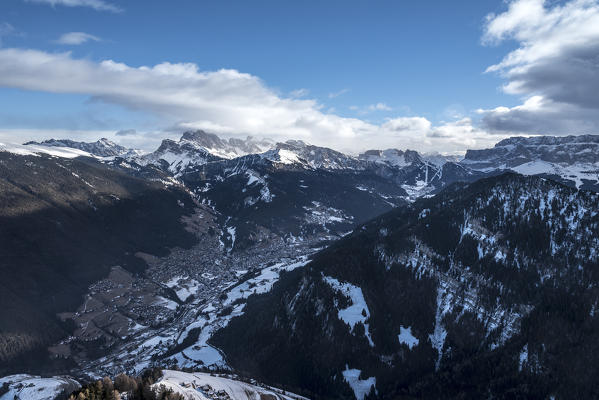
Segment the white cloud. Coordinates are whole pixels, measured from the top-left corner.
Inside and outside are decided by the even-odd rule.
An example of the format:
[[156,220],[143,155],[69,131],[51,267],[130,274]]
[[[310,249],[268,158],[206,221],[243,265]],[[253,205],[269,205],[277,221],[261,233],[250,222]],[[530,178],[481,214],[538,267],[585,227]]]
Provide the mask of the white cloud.
[[123,9],[113,4],[107,2],[103,0],[25,0],[26,2],[37,3],[41,3],[48,4],[52,6],[60,5],[70,7],[89,7],[94,9],[98,11],[108,11],[118,13],[123,11]]
[[417,117],[389,119],[380,126],[357,118],[348,118],[325,112],[322,105],[311,99],[281,97],[255,76],[234,70],[200,71],[194,63],[164,63],[153,66],[134,67],[108,60],[98,62],[73,58],[70,53],[51,53],[13,48],[0,50],[0,86],[55,93],[71,93],[89,95],[94,99],[150,113],[159,117],[165,127],[199,128],[225,135],[250,135],[280,139],[293,138],[345,150],[359,151],[375,147],[413,148],[417,150],[453,152],[487,145],[500,138],[487,135],[473,127],[469,120],[458,123],[452,122],[434,126],[425,118]]
[[15,28],[10,24],[6,22],[0,22],[0,46],[2,46],[2,40],[4,36],[6,36],[11,35],[15,33]]
[[295,98],[299,98],[307,96],[309,94],[309,90],[304,88],[300,88],[302,89],[292,90],[294,91],[290,92],[290,97]]
[[351,90],[349,89],[345,88],[336,92],[329,93],[328,96],[330,99],[338,97],[349,92]]
[[377,103],[364,106],[357,106],[355,105],[349,106],[349,109],[356,112],[359,115],[363,116],[370,113],[380,111],[391,111],[392,109],[391,107],[384,103],[380,102]]
[[56,43],[66,45],[79,45],[89,41],[102,41],[99,37],[86,33],[82,32],[70,32],[62,35],[56,41]]
[[599,132],[599,121],[596,110],[579,107],[571,104],[554,102],[540,96],[533,96],[525,100],[523,104],[513,107],[498,107],[488,110],[477,110],[483,115],[482,125],[488,132],[503,133],[510,132],[513,136],[522,133],[545,135],[586,134]]
[[556,134],[570,134],[596,132],[599,127],[599,57],[599,4],[597,0],[573,0],[564,4],[551,4],[542,0],[517,0],[511,2],[504,13],[488,16],[482,43],[493,44],[512,39],[518,43],[518,47],[505,56],[500,62],[487,68],[487,72],[496,72],[508,80],[502,89],[507,93],[524,97],[525,101],[521,106],[488,110],[483,119],[484,126],[493,131],[538,132]]
[[432,127],[432,123],[425,118],[421,117],[400,117],[398,118],[390,119],[381,126],[385,131],[401,133],[402,134],[411,133],[429,132]]
[[372,104],[367,107],[369,111],[391,111],[392,109],[391,107],[384,103],[378,102],[380,103]]
[[433,125],[428,119],[421,117],[402,117],[387,120],[380,128],[378,132],[380,136],[377,141],[385,147],[394,147],[392,143],[402,143],[404,148],[409,148],[421,151],[437,151],[443,153],[459,153],[467,149],[491,147],[498,141],[510,135],[490,135],[485,131],[474,126],[471,118],[463,118],[459,120],[444,122],[438,125]]

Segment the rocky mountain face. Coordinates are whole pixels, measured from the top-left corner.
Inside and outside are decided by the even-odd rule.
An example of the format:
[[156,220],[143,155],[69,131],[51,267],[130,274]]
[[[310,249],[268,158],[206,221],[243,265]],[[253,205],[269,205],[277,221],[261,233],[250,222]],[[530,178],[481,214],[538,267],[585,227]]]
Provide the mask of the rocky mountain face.
[[481,162],[480,167],[493,167],[498,168],[504,165],[510,167],[518,166],[524,163],[537,160],[555,163],[569,164],[582,163],[599,163],[599,135],[581,135],[577,136],[556,137],[550,136],[528,137],[512,137],[498,142],[492,149],[478,150],[468,150],[464,159],[473,162]]
[[237,138],[221,139],[216,135],[200,130],[184,132],[180,140],[191,142],[198,146],[202,147],[212,154],[219,157],[230,159],[244,155],[261,153],[273,147],[274,142],[266,139],[259,139],[249,136],[244,140]]
[[503,140],[490,149],[478,150],[468,150],[461,164],[469,168],[481,171],[504,170],[508,169],[526,175],[539,175],[556,180],[568,185],[595,191],[599,190],[599,135],[582,135],[578,136],[557,137],[545,136],[527,138],[523,137],[515,137]]
[[102,138],[97,141],[88,143],[86,142],[79,142],[67,139],[60,139],[62,140],[52,139],[46,140],[39,142],[31,141],[24,144],[26,145],[33,145],[51,147],[63,147],[81,150],[96,156],[103,157],[121,156],[130,155],[135,155],[135,152],[117,144],[105,138]]
[[[481,172],[470,170],[451,162],[438,166],[423,160],[415,151],[399,152],[395,150],[380,152],[370,152],[368,156],[353,157],[330,149],[306,144],[301,141],[290,141],[279,143],[266,152],[228,159],[219,159],[207,150],[207,146],[216,146],[219,142],[215,139],[200,143],[191,141],[196,133],[185,133],[178,144],[168,140],[154,153],[148,156],[155,160],[169,160],[169,165],[162,164],[163,169],[172,173],[192,191],[197,201],[210,207],[220,216],[220,223],[226,227],[222,241],[228,249],[242,249],[271,239],[272,234],[291,242],[317,236],[335,238],[351,230],[356,225],[421,196],[434,193],[454,181],[472,181],[485,175]],[[165,157],[167,144],[182,150],[177,158]],[[205,138],[205,133],[198,132],[199,138]],[[382,154],[381,158],[375,158],[375,154]]]
[[415,163],[422,162],[422,158],[417,152],[410,150],[403,151],[395,149],[389,149],[385,150],[369,150],[359,155],[359,159],[375,163],[386,164],[393,166],[403,167]]
[[149,164],[159,166],[177,176],[183,174],[186,170],[209,162],[234,158],[249,154],[262,153],[272,146],[271,142],[264,140],[259,140],[249,137],[245,140],[233,138],[226,140],[222,139],[215,135],[200,130],[184,132],[179,141],[165,139],[156,151],[142,157],[133,157],[133,160],[140,164],[145,165]]
[[467,184],[455,184],[436,196],[401,207],[364,225],[320,253],[304,268],[284,275],[270,293],[250,298],[243,314],[217,333],[210,342],[225,352],[230,366],[262,379],[311,390],[319,398],[439,398],[472,397],[594,398],[599,392],[598,371],[591,359],[599,350],[596,339],[599,327],[596,311],[598,298],[599,197],[592,193],[576,190],[545,179],[506,174]]
[[392,182],[369,171],[332,170],[305,168],[301,162],[293,163],[278,160],[267,155],[252,155],[232,160],[209,163],[183,174],[180,179],[190,188],[199,202],[213,208],[220,216],[221,221],[234,233],[222,239],[229,247],[235,239],[235,249],[240,249],[270,240],[271,233],[290,242],[318,236],[336,238],[352,229],[356,225],[405,202],[406,191]]

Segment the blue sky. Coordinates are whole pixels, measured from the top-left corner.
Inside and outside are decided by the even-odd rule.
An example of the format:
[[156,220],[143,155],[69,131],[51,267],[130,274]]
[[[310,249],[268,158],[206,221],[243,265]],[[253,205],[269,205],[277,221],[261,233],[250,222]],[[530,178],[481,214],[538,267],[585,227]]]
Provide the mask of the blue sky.
[[[252,134],[284,138],[298,136],[310,141],[341,148],[360,149],[365,138],[383,146],[421,146],[422,150],[459,151],[467,147],[488,145],[508,135],[545,133],[532,122],[512,121],[503,130],[504,118],[520,111],[534,95],[549,99],[543,88],[517,91],[501,88],[510,83],[512,66],[503,66],[497,71],[484,72],[491,66],[500,64],[511,51],[528,47],[533,39],[542,44],[544,36],[522,37],[531,28],[520,17],[518,7],[540,15],[539,27],[555,12],[572,13],[583,7],[596,7],[596,1],[546,2],[539,0],[486,0],[451,2],[437,1],[220,1],[14,0],[0,2],[0,48],[16,50],[0,60],[0,64],[18,63],[28,50],[36,51],[36,57],[68,53],[68,62],[84,61],[97,66],[107,59],[134,68],[162,64],[194,63],[198,73],[230,69],[253,77],[253,89],[232,97],[246,96],[250,104],[256,90],[267,90],[263,106],[237,118],[247,122],[233,122],[240,104],[227,97],[217,111],[197,105],[198,96],[209,102],[213,93],[199,90],[190,101],[196,107],[184,113],[162,111],[178,105],[146,103],[133,93],[106,93],[100,89],[89,89],[85,81],[71,89],[68,74],[47,76],[60,86],[59,79],[65,79],[64,89],[34,82],[38,72],[31,72],[31,84],[25,76],[6,77],[0,84],[0,129],[13,135],[16,129],[50,131],[46,136],[63,131],[85,131],[106,133],[135,128],[139,134],[129,141],[150,148],[159,136],[174,135],[186,127],[210,128],[224,136]],[[254,121],[251,115],[271,116],[272,96],[286,103],[285,117],[294,121]],[[448,131],[441,128],[468,118],[468,127],[462,142],[453,124]],[[397,138],[381,127],[403,117],[394,126],[409,127]],[[300,131],[296,122],[310,113],[309,121],[319,120],[316,128],[304,123]],[[451,148],[446,148],[447,141],[436,141],[439,136],[451,137]],[[575,125],[567,123],[562,131],[550,134],[564,134]],[[334,130],[342,131],[351,124],[350,133],[335,135]],[[111,77],[100,74],[108,86],[114,83]],[[77,74],[76,65],[64,67]],[[499,106],[502,118],[493,118]],[[146,96],[160,97],[160,90]],[[589,46],[593,37],[583,39]]]

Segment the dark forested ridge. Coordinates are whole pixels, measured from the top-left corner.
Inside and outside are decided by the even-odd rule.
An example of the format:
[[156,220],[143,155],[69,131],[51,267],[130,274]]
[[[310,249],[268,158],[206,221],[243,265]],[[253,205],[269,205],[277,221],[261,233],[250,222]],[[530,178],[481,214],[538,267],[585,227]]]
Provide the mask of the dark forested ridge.
[[[376,377],[370,396],[384,398],[546,398],[554,394],[561,398],[593,398],[599,396],[599,372],[593,356],[598,350],[599,321],[596,316],[599,276],[597,257],[599,225],[599,197],[594,193],[576,190],[541,178],[507,174],[467,184],[455,184],[432,198],[418,200],[410,206],[399,208],[356,229],[354,233],[318,254],[304,270],[286,274],[267,295],[251,297],[244,315],[233,320],[211,340],[226,353],[231,366],[263,380],[309,389],[318,397],[354,398],[344,373],[357,369],[360,383]],[[362,314],[348,317],[357,302]]]
[[47,356],[45,348],[50,342],[68,334],[72,327],[58,320],[55,313],[77,309],[89,285],[107,275],[111,266],[119,265],[133,272],[143,271],[145,263],[135,255],[136,251],[164,256],[170,247],[191,245],[196,239],[186,230],[180,218],[192,212],[194,205],[188,194],[178,185],[165,186],[159,179],[141,179],[92,159],[62,159],[45,156],[19,156],[6,152],[0,152],[0,241],[1,245],[0,270],[0,370],[22,364],[34,369],[40,367],[36,360],[45,360]]

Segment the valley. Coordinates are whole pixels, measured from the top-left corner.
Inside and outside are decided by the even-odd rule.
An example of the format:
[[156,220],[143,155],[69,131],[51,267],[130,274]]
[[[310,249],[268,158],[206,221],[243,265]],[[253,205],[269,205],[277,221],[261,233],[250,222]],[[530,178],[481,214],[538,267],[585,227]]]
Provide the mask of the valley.
[[[565,389],[545,381],[545,371],[561,371],[539,346],[555,345],[559,355],[569,351],[551,334],[543,335],[536,316],[541,310],[540,296],[565,298],[584,309],[596,306],[596,197],[598,161],[589,156],[599,139],[528,139],[500,142],[494,149],[469,151],[463,160],[396,150],[373,150],[354,156],[296,141],[277,143],[253,139],[228,141],[202,131],[189,131],[179,141],[165,140],[154,153],[143,154],[102,139],[94,144],[55,140],[0,148],[3,217],[12,231],[5,231],[3,273],[9,277],[15,259],[34,275],[20,274],[5,288],[16,294],[30,276],[51,276],[41,298],[18,295],[3,301],[15,310],[32,310],[29,315],[5,324],[0,331],[4,346],[2,369],[4,376],[24,372],[70,376],[83,382],[124,373],[136,376],[153,367],[210,371],[232,371],[268,385],[281,386],[318,398],[366,399],[381,393],[421,397],[459,390],[478,395],[491,378],[480,377],[479,387],[465,388],[451,365],[480,369],[489,361],[500,362],[511,385],[526,385],[548,395]],[[592,310],[580,317],[589,328],[576,339],[585,347],[596,324]],[[13,333],[23,328],[38,332],[42,322],[53,328],[29,341]],[[430,385],[441,376],[454,381],[456,386]],[[505,395],[503,384],[492,380],[496,395]],[[18,257],[26,247],[35,263]],[[565,314],[550,310],[555,321],[564,322]],[[571,158],[555,157],[572,148]],[[47,296],[64,299],[45,305]],[[40,239],[44,244],[39,251],[33,247]],[[52,236],[61,242],[59,253]]]

